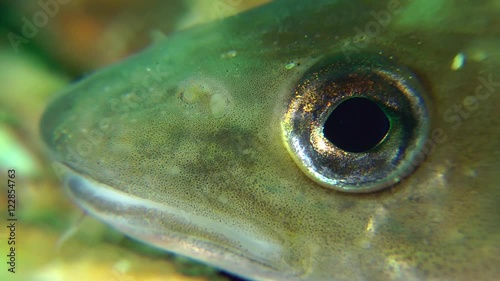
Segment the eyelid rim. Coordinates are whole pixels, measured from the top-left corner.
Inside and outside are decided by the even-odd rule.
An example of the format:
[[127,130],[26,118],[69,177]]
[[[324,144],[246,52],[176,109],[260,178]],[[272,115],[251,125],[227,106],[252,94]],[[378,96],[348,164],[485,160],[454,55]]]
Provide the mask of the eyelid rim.
[[[307,71],[297,83],[281,122],[283,140],[286,148],[297,165],[312,180],[325,187],[344,192],[355,193],[364,193],[376,191],[392,186],[412,173],[425,157],[422,151],[430,130],[430,122],[427,96],[420,82],[409,70],[380,55],[364,53],[347,62],[342,54],[321,60]],[[325,121],[336,106],[345,100],[356,96],[372,99],[388,116],[391,124],[389,131],[381,143],[366,152],[358,153],[347,152],[336,147],[324,137],[322,130]],[[330,85],[341,85],[346,77],[365,83],[376,85],[383,82],[402,94],[395,97],[381,92],[375,100],[365,92],[329,90],[325,91]],[[392,156],[393,161],[385,161],[390,169],[378,177],[366,177],[367,172],[374,173],[373,162],[380,161],[385,152],[389,156],[389,151],[383,148],[398,142],[398,138],[403,137],[410,134],[406,139],[406,148]],[[348,165],[352,171],[350,177],[336,176],[339,170],[345,170]],[[379,81],[372,81],[361,78],[366,74],[382,79]],[[401,105],[405,99],[407,108]],[[410,126],[409,121],[415,122],[414,126]],[[367,165],[358,165],[363,161]],[[316,157],[318,153],[324,156]],[[408,130],[404,126],[413,128]],[[370,162],[370,158],[376,159]]]

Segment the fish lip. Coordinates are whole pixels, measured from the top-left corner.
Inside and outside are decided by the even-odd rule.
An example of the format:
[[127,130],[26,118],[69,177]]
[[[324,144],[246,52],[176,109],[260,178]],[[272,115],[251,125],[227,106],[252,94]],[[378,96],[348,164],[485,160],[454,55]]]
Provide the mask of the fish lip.
[[[166,251],[196,259],[223,270],[227,270],[241,277],[262,280],[276,280],[284,277],[283,272],[288,272],[286,280],[296,281],[303,280],[300,275],[305,274],[285,262],[282,257],[284,249],[280,245],[267,241],[254,241],[255,245],[261,244],[260,246],[263,251],[264,256],[253,255],[234,248],[227,247],[216,242],[212,242],[207,239],[204,240],[194,236],[189,237],[182,233],[173,231],[167,231],[163,228],[155,228],[155,223],[144,216],[148,209],[152,210],[155,207],[163,211],[168,211],[166,206],[150,200],[130,195],[80,174],[71,168],[60,163],[55,163],[56,168],[60,173],[65,191],[72,200],[87,213],[133,238]],[[240,235],[241,240],[244,240],[244,235]],[[220,228],[216,224],[213,228]],[[264,257],[267,253],[268,259]],[[181,222],[184,218],[179,218]]]

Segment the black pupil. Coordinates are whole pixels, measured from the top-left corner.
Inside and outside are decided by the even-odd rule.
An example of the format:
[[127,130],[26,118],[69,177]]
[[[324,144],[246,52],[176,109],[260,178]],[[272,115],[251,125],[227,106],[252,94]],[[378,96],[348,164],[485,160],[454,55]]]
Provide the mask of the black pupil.
[[324,136],[332,143],[339,148],[349,152],[364,152],[374,147],[382,141],[389,129],[390,123],[388,118],[384,112],[372,101],[366,98],[356,97],[344,101],[335,108],[326,121],[323,130]]

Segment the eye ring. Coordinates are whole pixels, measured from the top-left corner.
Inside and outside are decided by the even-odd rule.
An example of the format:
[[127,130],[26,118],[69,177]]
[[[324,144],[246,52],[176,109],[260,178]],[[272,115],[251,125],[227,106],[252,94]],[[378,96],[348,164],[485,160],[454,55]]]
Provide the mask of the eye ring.
[[[393,185],[413,172],[424,157],[423,148],[429,132],[429,115],[425,93],[418,79],[410,71],[379,55],[363,53],[353,57],[349,61],[341,54],[316,63],[301,77],[288,101],[288,106],[281,123],[284,142],[291,156],[305,174],[320,185],[340,191],[359,193],[376,191]],[[367,149],[359,151],[350,151],[341,148],[325,136],[325,124],[335,110],[342,104],[356,98],[365,99],[374,104],[385,114],[389,122],[387,131],[378,143]]]

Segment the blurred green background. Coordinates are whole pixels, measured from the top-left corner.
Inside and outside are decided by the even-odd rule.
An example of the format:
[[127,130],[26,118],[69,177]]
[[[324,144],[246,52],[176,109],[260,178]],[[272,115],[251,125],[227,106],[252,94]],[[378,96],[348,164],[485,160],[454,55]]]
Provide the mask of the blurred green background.
[[[154,0],[146,1],[116,0],[1,0],[0,5],[0,177],[2,181],[0,207],[4,224],[0,231],[0,280],[35,280],[39,281],[78,280],[132,281],[147,280],[237,280],[214,269],[131,240],[96,220],[87,216],[65,197],[53,172],[50,159],[39,138],[38,127],[39,118],[45,107],[55,93],[73,81],[82,77],[95,70],[135,53],[160,38],[181,30],[236,14],[269,1],[265,0]],[[16,171],[15,185],[16,195],[16,273],[9,273],[6,255],[9,253],[7,219],[7,172],[10,168]]]

